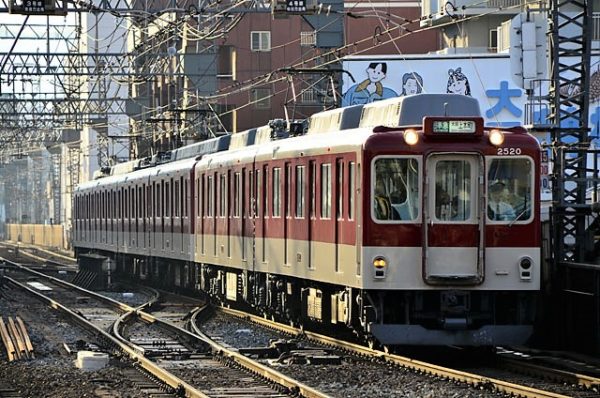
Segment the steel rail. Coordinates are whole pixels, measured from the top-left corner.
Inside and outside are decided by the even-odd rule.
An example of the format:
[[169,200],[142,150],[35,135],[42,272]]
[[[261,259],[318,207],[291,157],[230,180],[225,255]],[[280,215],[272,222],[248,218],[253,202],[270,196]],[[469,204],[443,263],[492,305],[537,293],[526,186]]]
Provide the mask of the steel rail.
[[582,386],[589,389],[595,388],[600,390],[600,378],[590,376],[573,372],[555,369],[551,369],[544,366],[530,363],[524,363],[516,359],[510,358],[506,358],[501,356],[500,361],[508,367],[516,369],[524,373],[561,381]]
[[328,398],[331,397],[315,389],[297,381],[269,367],[255,361],[235,351],[224,348],[214,341],[208,336],[201,331],[196,322],[198,315],[208,307],[206,306],[193,312],[190,323],[194,333],[210,344],[213,349],[219,351],[233,361],[242,366],[251,370],[256,373],[285,387],[294,391],[302,397],[311,398]]
[[325,345],[349,351],[356,354],[378,359],[419,372],[468,384],[476,387],[505,393],[514,396],[529,398],[568,398],[568,396],[543,390],[533,388],[475,374],[461,371],[405,357],[376,350],[353,343],[339,340],[331,337],[285,325],[240,311],[228,308],[218,307],[219,311],[260,324],[266,327],[275,329]]

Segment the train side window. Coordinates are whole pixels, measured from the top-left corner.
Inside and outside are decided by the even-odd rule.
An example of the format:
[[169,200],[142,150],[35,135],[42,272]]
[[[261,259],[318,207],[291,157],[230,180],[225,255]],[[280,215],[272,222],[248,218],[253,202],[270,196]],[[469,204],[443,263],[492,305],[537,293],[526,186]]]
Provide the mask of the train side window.
[[285,165],[285,177],[284,175],[285,181],[284,191],[285,199],[285,212],[284,216],[288,218],[291,214],[291,191],[292,183],[291,166],[288,162]]
[[145,218],[148,217],[148,187],[144,183],[142,187],[141,194],[143,195],[142,204],[142,212],[141,217]]
[[321,167],[321,212],[320,214],[322,219],[327,219],[331,218],[331,164],[322,164]]
[[190,201],[188,197],[188,187],[191,180],[183,179],[183,176],[182,178],[183,191],[182,200],[183,216],[185,217],[189,217],[189,206],[191,202]]
[[130,205],[129,203],[130,208],[130,212],[129,214],[130,218],[134,218],[135,212],[135,205],[136,201],[135,194],[136,192],[134,187],[130,188]]
[[161,217],[161,190],[161,183],[159,182],[160,183],[156,183],[155,202],[155,217],[157,218]]
[[137,192],[135,188],[131,188],[131,218],[135,218],[136,217],[137,207]]
[[529,222],[533,216],[532,208],[533,188],[533,163],[531,159],[526,157],[514,158],[500,157],[502,158],[493,158],[489,161],[487,177],[487,212],[489,220],[495,222]]
[[135,188],[131,188],[131,217],[132,219],[135,218],[137,209],[136,210],[137,204],[137,193]]
[[226,178],[225,174],[220,174],[219,193],[220,197],[219,195],[220,200],[219,207],[219,214],[220,218],[225,216],[227,191],[226,188]]
[[343,197],[343,193],[342,186],[343,188],[344,168],[344,164],[342,159],[336,159],[336,172],[337,176],[336,181],[337,206],[336,211],[336,219],[340,220],[343,219],[343,202],[344,204]]
[[233,196],[234,200],[233,209],[233,216],[237,218],[240,217],[240,204],[242,199],[241,194],[241,186],[240,188],[241,177],[239,172],[234,173],[234,191]]
[[269,200],[268,191],[269,187],[268,180],[269,179],[268,166],[264,166],[263,169],[263,176],[264,180],[261,193],[263,206],[263,218],[268,218],[269,214]]
[[129,217],[129,189],[125,187],[123,193],[124,191],[123,202],[124,200],[123,207],[123,218],[126,219]]
[[137,186],[137,207],[136,216],[137,218],[141,218],[143,217],[144,207],[144,190],[141,186]]
[[348,219],[353,221],[354,217],[354,203],[355,181],[355,162],[349,162],[348,167],[348,182],[349,180],[348,189]]
[[420,178],[419,174],[418,161],[413,158],[401,158],[397,157],[383,156],[375,159],[373,169],[371,193],[373,199],[372,218],[378,221],[392,221],[396,222],[407,221],[414,221],[418,218],[420,207]]
[[149,184],[146,188],[147,190],[147,206],[148,210],[147,211],[147,215],[148,217],[152,217],[153,215],[153,198],[152,193],[153,193],[152,189],[152,185]]
[[187,181],[184,181],[183,175],[181,178],[180,176],[180,202],[179,200],[180,215],[183,217],[187,216]]
[[206,212],[208,217],[212,217],[213,215],[213,197],[214,197],[213,193],[214,187],[213,180],[213,176],[211,175],[209,176],[208,176],[206,196],[207,210]]
[[272,214],[273,217],[280,217],[281,213],[281,168],[275,167],[272,171],[272,207],[273,205]]
[[256,175],[255,180],[256,184],[255,191],[256,215],[256,217],[260,217],[261,213],[261,195],[262,189],[261,178],[261,174],[260,170],[256,170]]
[[196,192],[197,196],[197,213],[198,217],[203,217],[205,213],[205,210],[203,205],[203,201],[204,197],[203,197],[205,190],[204,185],[205,187],[205,176],[206,175],[202,174],[199,179],[197,183],[197,188]]
[[247,217],[246,190],[246,170],[247,169],[243,168],[240,174],[240,204],[241,208],[240,209],[240,216],[243,217]]
[[315,218],[316,206],[316,172],[317,174],[316,162],[311,160],[309,163],[309,171],[310,175],[309,190],[310,190],[309,194],[310,206],[309,213],[309,217],[313,219]]
[[175,194],[174,201],[174,214],[173,212],[174,217],[178,217],[180,216],[179,211],[180,213],[180,188],[179,181],[174,181],[174,196]]
[[165,211],[164,213],[166,217],[171,217],[173,213],[172,212],[172,197],[173,193],[172,188],[172,183],[168,182],[166,182],[164,195],[165,199],[164,204],[165,202]]
[[296,189],[295,193],[296,203],[296,218],[304,218],[305,198],[305,166],[296,166]]

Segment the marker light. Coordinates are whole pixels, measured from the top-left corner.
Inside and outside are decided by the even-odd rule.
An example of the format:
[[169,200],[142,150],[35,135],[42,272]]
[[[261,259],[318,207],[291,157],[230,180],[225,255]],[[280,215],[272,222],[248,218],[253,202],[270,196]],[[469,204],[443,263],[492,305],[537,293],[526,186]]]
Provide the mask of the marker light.
[[376,268],[382,268],[386,267],[387,264],[386,261],[383,257],[378,257],[373,260],[373,266]]
[[414,145],[418,142],[419,138],[419,137],[416,131],[412,129],[408,129],[404,131],[403,135],[405,142],[409,145]]
[[375,270],[374,277],[376,279],[382,279],[386,277],[386,272],[387,262],[385,258],[378,256],[373,260],[374,272]]
[[519,275],[521,280],[524,281],[530,281],[532,280],[532,276],[533,268],[532,270],[533,261],[530,257],[526,256],[523,256],[519,261]]
[[504,135],[501,131],[497,130],[491,130],[489,134],[489,140],[491,144],[495,146],[499,146],[503,144],[504,140]]

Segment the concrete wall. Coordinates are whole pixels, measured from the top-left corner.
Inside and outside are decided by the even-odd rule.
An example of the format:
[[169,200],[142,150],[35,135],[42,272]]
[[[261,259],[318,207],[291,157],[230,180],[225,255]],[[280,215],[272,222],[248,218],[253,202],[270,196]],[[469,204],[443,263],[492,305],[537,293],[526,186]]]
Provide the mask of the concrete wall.
[[24,224],[6,224],[6,238],[10,241],[62,249],[69,249],[69,243],[64,238],[63,225]]

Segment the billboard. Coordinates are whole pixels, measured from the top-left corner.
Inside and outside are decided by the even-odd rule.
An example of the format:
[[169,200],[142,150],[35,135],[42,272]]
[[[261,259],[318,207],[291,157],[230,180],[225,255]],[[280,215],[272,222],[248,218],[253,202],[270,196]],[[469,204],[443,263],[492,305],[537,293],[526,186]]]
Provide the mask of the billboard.
[[[342,85],[342,106],[371,102],[391,97],[421,93],[452,93],[470,96],[479,100],[482,115],[487,126],[507,127],[524,124],[528,121],[543,124],[548,118],[549,105],[527,107],[527,95],[524,90],[516,85],[511,76],[510,59],[508,54],[481,54],[441,55],[426,55],[376,56],[350,56],[343,59],[343,68],[350,74],[344,74]],[[600,57],[592,57],[590,88],[590,102],[589,123],[591,138],[596,141],[600,133]],[[548,95],[548,81],[536,90],[537,94]],[[575,120],[565,120],[566,128],[570,125]],[[526,112],[530,113],[526,120]],[[575,90],[578,88],[565,88]]]

